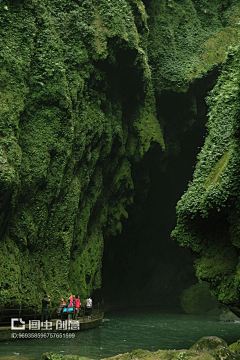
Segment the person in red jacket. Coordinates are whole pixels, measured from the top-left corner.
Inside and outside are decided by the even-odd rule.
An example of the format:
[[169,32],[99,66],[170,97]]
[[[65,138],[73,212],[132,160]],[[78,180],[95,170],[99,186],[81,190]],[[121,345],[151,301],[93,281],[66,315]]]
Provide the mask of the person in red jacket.
[[75,307],[75,299],[74,301],[75,295],[71,294],[69,298],[67,299],[69,300],[68,311],[67,310],[68,314],[68,319],[70,322],[73,317],[73,315]]
[[80,304],[81,306],[81,303],[78,295],[76,295],[75,302],[75,320],[77,320],[79,312],[81,309]]

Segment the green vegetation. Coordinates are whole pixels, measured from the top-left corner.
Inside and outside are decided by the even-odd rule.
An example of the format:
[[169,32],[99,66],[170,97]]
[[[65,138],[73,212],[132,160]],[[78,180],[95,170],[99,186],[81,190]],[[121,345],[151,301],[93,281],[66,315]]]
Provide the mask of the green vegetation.
[[[193,183],[178,205],[179,223],[174,235],[182,245],[207,256],[208,262],[202,264],[199,259],[198,272],[200,278],[215,266],[213,259],[218,248],[217,241],[209,242],[189,219],[193,219],[198,215],[207,218],[212,207],[221,211],[231,198],[236,204],[229,216],[230,228],[228,238],[220,233],[232,256],[227,267],[213,279],[220,287],[221,299],[228,302],[223,287],[233,286],[232,299],[236,297],[239,274],[234,248],[239,242],[240,225],[238,220],[237,185],[238,176],[237,99],[239,95],[238,48],[232,49],[226,61],[228,45],[238,43],[239,33],[240,9],[237,1],[157,0],[144,3],[140,0],[104,0],[100,2],[92,0],[35,0],[17,1],[3,0],[0,4],[0,205],[0,296],[1,305],[39,305],[44,292],[51,293],[53,306],[59,303],[59,299],[71,291],[85,298],[101,285],[101,262],[105,237],[121,232],[123,218],[128,218],[127,207],[134,202],[135,183],[133,167],[154,144],[160,144],[161,148],[169,150],[163,131],[165,119],[158,119],[158,98],[163,90],[186,93],[190,83],[226,62],[218,83],[208,101],[210,107],[209,132],[195,172]],[[197,109],[195,96],[187,94],[185,100],[190,106],[191,117],[183,120],[180,132],[184,132],[192,125]],[[218,256],[222,259],[226,254],[223,246]]]
[[213,0],[209,1],[187,0],[176,1],[172,0],[158,0],[151,1],[148,9],[150,34],[149,37],[149,60],[153,73],[153,80],[155,89],[159,94],[163,90],[173,90],[179,92],[187,92],[189,88],[189,84],[196,79],[206,75],[210,71],[223,62],[226,58],[228,47],[239,42],[239,32],[240,8],[237,1],[223,1]]
[[193,176],[193,180],[189,185],[188,191],[183,195],[177,206],[178,224],[172,235],[180,244],[193,250],[195,254],[196,273],[199,279],[211,281],[213,292],[217,295],[219,300],[231,306],[238,302],[239,286],[240,282],[238,261],[239,235],[239,155],[239,84],[240,74],[239,61],[240,47],[230,49],[217,83],[207,99],[209,107],[208,133],[203,147],[198,156],[198,162]]
[[[134,186],[131,172],[132,164],[140,159],[150,147],[152,142],[158,142],[164,145],[161,129],[156,117],[156,109],[146,51],[147,17],[143,3],[139,1],[100,1],[30,1],[5,1],[0,4],[1,57],[0,90],[0,187],[1,209],[0,225],[1,291],[1,305],[39,305],[44,292],[51,293],[53,305],[57,305],[61,297],[71,292],[78,293],[83,300],[95,289],[101,287],[101,262],[104,244],[103,237],[121,232],[121,219],[128,216],[126,206],[133,202]],[[141,32],[137,30],[133,13],[137,17]]]
[[[116,356],[108,358],[109,360],[113,359],[126,360],[138,359],[151,360],[192,360],[196,359],[209,360],[220,359],[224,358],[229,359],[234,359],[238,357],[238,352],[235,343],[228,347],[227,343],[222,339],[212,336],[207,337],[203,337],[188,350],[160,350],[152,352],[145,350],[134,350],[130,353],[120,354]],[[59,355],[51,353],[47,353],[42,356],[41,360],[85,360],[86,358],[75,356],[77,355]],[[235,351],[235,347],[236,349],[236,354]]]

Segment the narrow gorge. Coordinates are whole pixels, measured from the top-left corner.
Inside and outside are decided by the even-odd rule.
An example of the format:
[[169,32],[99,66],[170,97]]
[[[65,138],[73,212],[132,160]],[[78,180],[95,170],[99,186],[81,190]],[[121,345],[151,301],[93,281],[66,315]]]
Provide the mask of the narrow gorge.
[[220,302],[240,314],[239,292],[240,286],[239,250],[240,246],[239,132],[240,50],[239,43],[240,21],[240,6],[237,0],[101,0],[1,0],[0,5],[0,183],[0,307],[39,306],[44,293],[51,293],[53,306],[57,306],[61,298],[70,292],[77,293],[85,300],[91,293],[98,299],[104,298],[131,304],[148,305],[178,305],[182,290],[202,280],[210,283],[212,291]]

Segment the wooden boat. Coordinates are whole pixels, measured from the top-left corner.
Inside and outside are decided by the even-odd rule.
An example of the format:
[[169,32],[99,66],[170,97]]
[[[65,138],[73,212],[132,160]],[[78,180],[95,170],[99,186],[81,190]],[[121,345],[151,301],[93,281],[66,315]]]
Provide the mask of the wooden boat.
[[[10,325],[4,326],[0,326],[0,341],[3,341],[13,339],[25,339],[48,338],[71,338],[75,337],[75,333],[79,331],[87,330],[95,328],[101,325],[104,316],[104,312],[98,309],[98,311],[94,310],[90,318],[84,315],[79,317],[77,320],[77,323],[72,320],[71,321],[67,320],[56,318],[49,320],[50,328],[46,329],[41,327],[38,329],[29,328],[30,322],[28,324],[26,320],[24,326],[20,323],[16,324],[14,322],[14,329],[12,329]],[[64,323],[65,327],[62,326],[62,328],[58,326],[60,322]],[[39,324],[40,320],[29,320],[34,321]]]

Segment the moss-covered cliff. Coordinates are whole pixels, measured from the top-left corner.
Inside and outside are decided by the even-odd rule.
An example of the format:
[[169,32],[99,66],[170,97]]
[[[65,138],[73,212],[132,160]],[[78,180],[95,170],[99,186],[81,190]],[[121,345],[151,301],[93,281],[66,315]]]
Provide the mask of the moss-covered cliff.
[[[146,13],[143,4],[138,1],[129,2],[55,1],[1,1],[1,139],[1,173],[0,178],[1,190],[1,303],[9,303],[11,299],[18,303],[38,303],[44,292],[51,293],[57,301],[71,290],[84,297],[101,285],[101,260],[103,249],[103,234],[115,234],[121,231],[121,218],[129,216],[124,208],[133,201],[134,186],[131,171],[131,162],[138,161],[149,148],[152,140],[164,146],[161,129],[156,117],[155,103],[144,41],[147,32]],[[142,27],[142,34],[137,30],[134,20],[133,11],[137,14]]]
[[240,284],[239,261],[239,198],[240,194],[239,181],[240,156],[239,141],[239,86],[240,82],[239,69],[239,61],[240,49],[238,47],[230,49],[217,83],[207,100],[210,109],[207,127],[208,132],[202,149],[198,156],[198,162],[193,176],[193,180],[189,185],[188,191],[183,195],[177,206],[178,224],[172,235],[182,246],[190,248],[194,253],[196,273],[199,278],[211,282],[214,292],[223,303],[231,305],[239,305],[239,288]]
[[[192,124],[198,111],[194,94],[188,92],[186,96],[190,111],[187,117],[173,119],[170,133],[163,134],[168,125],[159,107],[164,91],[187,92],[190,83],[203,76],[207,76],[209,71],[219,66],[225,59],[228,46],[237,42],[239,31],[240,9],[235,1],[183,1],[163,0],[153,1],[127,0],[97,1],[5,0],[0,3],[0,30],[1,34],[0,55],[0,197],[1,201],[0,230],[0,262],[1,304],[38,304],[44,292],[53,294],[53,302],[70,291],[77,292],[84,297],[101,286],[101,262],[105,237],[121,232],[123,218],[128,218],[127,206],[133,203],[135,181],[132,168],[154,144],[159,144],[166,155],[176,150],[176,143],[182,135]],[[237,148],[237,140],[226,139],[222,148],[216,147],[216,153],[209,164],[216,164],[216,171],[208,166],[210,176],[203,187],[206,195],[212,191],[211,181],[222,189],[227,180],[220,183],[215,178],[219,166],[225,172],[225,163],[232,160]],[[233,254],[229,269],[236,263],[235,248],[231,247]],[[237,96],[237,79],[232,92]],[[237,216],[237,210],[232,213],[233,224]],[[225,191],[221,196],[228,199]],[[231,234],[236,234],[233,226]]]

